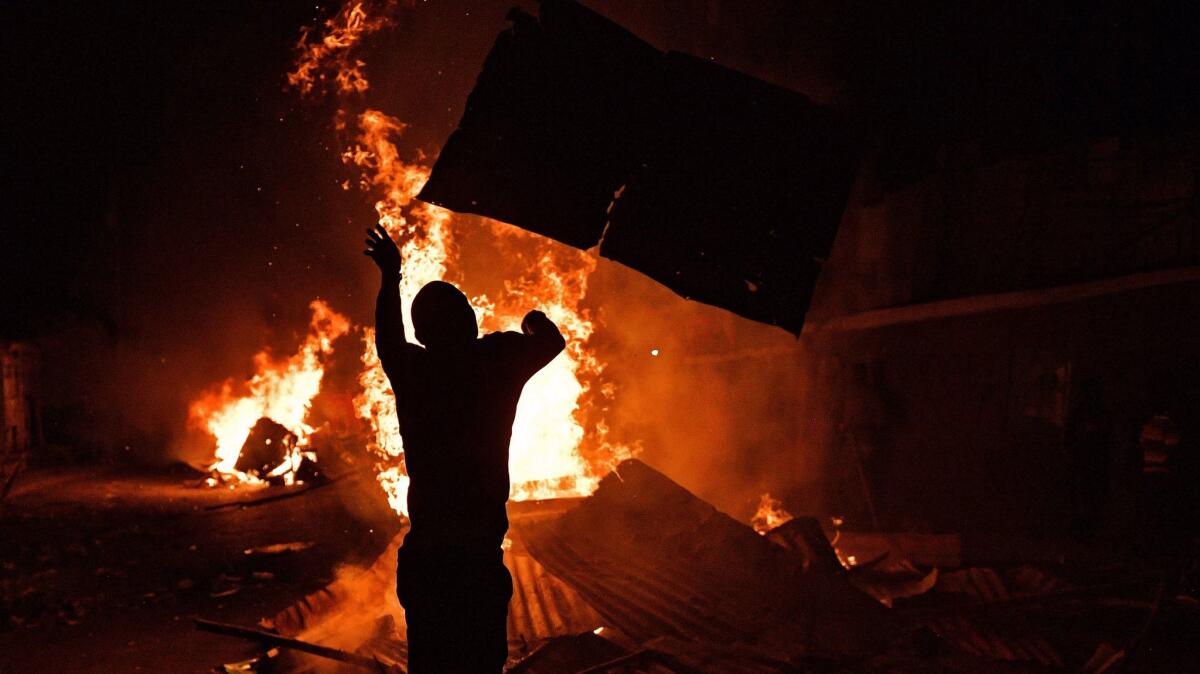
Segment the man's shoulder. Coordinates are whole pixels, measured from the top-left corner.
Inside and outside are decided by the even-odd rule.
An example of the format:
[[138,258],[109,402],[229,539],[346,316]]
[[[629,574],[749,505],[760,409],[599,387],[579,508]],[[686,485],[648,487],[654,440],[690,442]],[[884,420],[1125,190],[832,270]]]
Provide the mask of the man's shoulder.
[[477,340],[477,347],[480,353],[487,356],[505,359],[515,357],[527,351],[528,335],[512,331],[490,332]]
[[527,336],[521,333],[513,331],[503,331],[499,332],[492,332],[482,336],[479,340],[480,345],[486,347],[492,347],[518,343],[525,339]]

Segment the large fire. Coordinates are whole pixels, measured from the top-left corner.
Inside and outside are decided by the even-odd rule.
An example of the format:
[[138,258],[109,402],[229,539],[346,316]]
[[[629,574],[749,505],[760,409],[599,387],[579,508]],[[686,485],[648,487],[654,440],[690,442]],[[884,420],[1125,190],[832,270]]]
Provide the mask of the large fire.
[[[613,390],[601,382],[603,364],[588,347],[595,325],[581,303],[596,262],[592,256],[500,223],[483,221],[495,248],[495,259],[521,259],[527,270],[491,296],[479,292],[471,298],[483,331],[517,330],[526,311],[542,309],[565,333],[568,348],[527,383],[518,407],[509,454],[514,500],[588,495],[612,466],[631,454],[631,448],[610,442],[604,420],[587,417]],[[343,183],[345,190],[355,186],[373,196],[379,223],[400,243],[405,269],[400,289],[408,334],[413,335],[409,310],[418,289],[432,280],[448,280],[470,290],[469,275],[459,264],[455,233],[458,219],[452,212],[414,200],[430,173],[422,161],[406,162],[396,143],[406,126],[399,119],[359,103],[369,86],[364,73],[365,63],[355,54],[365,36],[393,24],[388,15],[396,3],[386,0],[377,3],[351,2],[323,24],[323,31],[303,30],[297,47],[298,61],[287,82],[302,95],[333,93],[342,104],[334,123],[344,141],[340,160],[356,172],[355,180]],[[394,510],[406,513],[407,479],[394,399],[375,350],[372,328],[362,329],[363,356],[354,403],[357,414],[371,426],[368,446],[377,458],[376,472]],[[237,451],[258,416],[268,416],[288,428],[305,431],[305,411],[280,402],[282,419],[275,416],[276,403],[254,400],[245,411],[225,412],[199,401],[193,407],[193,417],[202,420],[217,440],[218,469],[225,473],[237,461]]]
[[270,475],[280,475],[289,481],[300,454],[309,443],[314,429],[307,423],[309,410],[324,377],[324,360],[332,353],[334,341],[349,331],[350,322],[322,301],[316,300],[309,305],[312,312],[308,335],[295,354],[285,359],[276,359],[265,349],[254,356],[257,373],[239,389],[229,380],[194,401],[189,411],[189,419],[193,426],[203,429],[216,438],[215,460],[210,468],[217,473],[249,482],[258,481],[258,477],[241,472],[236,467],[240,452],[256,421],[265,417],[277,422],[297,437],[297,442],[284,460]]
[[[508,283],[502,295],[494,299],[479,294],[472,301],[483,330],[518,330],[524,312],[536,307],[544,311],[564,331],[569,348],[527,383],[518,408],[510,450],[510,475],[514,485],[514,500],[591,494],[601,476],[584,459],[580,449],[586,434],[576,411],[587,387],[583,380],[597,377],[602,369],[598,360],[585,349],[594,325],[578,305],[586,292],[587,278],[596,263],[583,253],[566,250],[498,223],[492,223],[498,242],[521,246],[526,253],[535,252],[534,268],[529,275]],[[408,335],[414,334],[408,313],[417,291],[428,282],[456,276],[452,212],[413,200],[429,175],[428,167],[401,161],[393,138],[405,128],[399,120],[371,108],[357,116],[358,131],[351,146],[342,153],[343,161],[361,170],[359,183],[381,196],[374,204],[381,223],[400,243],[405,266],[400,288]],[[355,400],[358,414],[374,428],[372,449],[380,456],[379,477],[395,510],[404,512],[407,483],[402,464],[403,449],[390,388],[378,364],[371,331],[364,334],[364,368],[358,380],[363,389]]]

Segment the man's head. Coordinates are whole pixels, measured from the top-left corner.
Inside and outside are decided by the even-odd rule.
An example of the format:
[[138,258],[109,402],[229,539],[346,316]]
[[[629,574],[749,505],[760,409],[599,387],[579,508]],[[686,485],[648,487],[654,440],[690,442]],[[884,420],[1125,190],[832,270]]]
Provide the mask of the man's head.
[[428,348],[439,348],[470,343],[479,335],[475,315],[466,296],[452,284],[441,281],[434,281],[425,285],[418,293],[414,299],[411,310],[416,339]]

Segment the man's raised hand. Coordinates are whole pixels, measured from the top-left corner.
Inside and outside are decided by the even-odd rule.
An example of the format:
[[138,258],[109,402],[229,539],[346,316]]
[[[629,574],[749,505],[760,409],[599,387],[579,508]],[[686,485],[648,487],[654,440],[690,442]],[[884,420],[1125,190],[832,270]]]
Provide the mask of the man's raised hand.
[[362,252],[373,260],[383,274],[387,275],[400,276],[402,262],[400,251],[386,230],[380,225],[376,225],[374,229],[367,229],[366,249]]

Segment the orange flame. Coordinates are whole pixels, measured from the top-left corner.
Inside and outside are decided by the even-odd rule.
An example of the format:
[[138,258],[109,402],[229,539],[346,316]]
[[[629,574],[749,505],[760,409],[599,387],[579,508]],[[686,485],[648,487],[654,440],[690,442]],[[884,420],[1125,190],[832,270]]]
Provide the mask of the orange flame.
[[751,525],[758,534],[763,535],[793,519],[794,515],[784,509],[781,501],[772,497],[769,493],[763,493],[760,498],[758,509],[751,520]]
[[372,3],[362,2],[348,3],[335,15],[324,22],[325,32],[321,39],[315,39],[309,26],[302,27],[300,37],[295,47],[297,55],[295,68],[286,76],[289,85],[299,90],[301,94],[310,94],[319,83],[332,77],[341,93],[361,93],[370,88],[362,70],[366,63],[350,57],[350,53],[363,37],[391,25],[391,11],[395,4],[395,0]]
[[[603,367],[586,346],[595,326],[580,306],[595,259],[587,255],[495,222],[493,228],[502,241],[534,249],[532,273],[509,283],[497,301],[482,295],[473,298],[478,320],[485,330],[518,330],[525,312],[536,307],[544,311],[567,335],[568,349],[528,382],[517,409],[510,449],[510,471],[514,500],[590,495],[605,470],[630,454],[629,448],[606,443],[607,427],[598,424],[592,435],[607,460],[588,463],[580,451],[586,435],[579,403],[590,387],[583,381],[598,377]],[[414,334],[408,310],[418,290],[429,281],[444,279],[457,263],[452,228],[454,213],[413,200],[430,173],[426,167],[401,161],[392,137],[404,130],[403,122],[370,108],[357,117],[360,131],[354,143],[342,153],[343,162],[361,168],[360,185],[383,195],[375,204],[381,225],[400,240],[406,269],[400,288],[408,335]],[[364,333],[363,370],[358,379],[363,391],[354,399],[358,415],[372,424],[373,438],[370,447],[380,459],[377,473],[395,511],[406,513],[407,480],[402,463],[403,450],[393,396],[374,347],[372,331]]]
[[245,395],[235,395],[233,380],[228,380],[192,403],[189,412],[189,420],[192,426],[209,432],[216,440],[215,459],[210,470],[244,481],[253,482],[258,479],[235,469],[242,447],[255,423],[264,416],[280,424],[296,436],[297,442],[290,455],[270,475],[282,475],[290,482],[291,472],[299,463],[299,455],[308,444],[314,430],[306,421],[312,401],[319,391],[324,374],[323,361],[332,354],[334,341],[349,331],[350,322],[319,299],[309,303],[312,313],[308,334],[296,353],[285,359],[277,360],[265,349],[254,356],[256,374],[243,385]]
[[[495,300],[482,294],[471,299],[484,330],[517,330],[526,310],[541,309],[566,333],[568,348],[526,384],[517,411],[509,453],[514,500],[591,494],[602,476],[637,449],[610,442],[604,420],[587,421],[590,404],[612,396],[613,386],[602,383],[603,365],[587,345],[595,325],[581,305],[596,258],[501,223],[487,222],[502,252],[529,262],[527,274],[507,283]],[[340,133],[354,129],[340,156],[343,163],[358,170],[358,188],[376,195],[377,220],[400,244],[405,269],[400,291],[408,335],[414,335],[409,310],[416,294],[427,282],[459,276],[453,212],[414,200],[431,172],[425,164],[404,162],[394,141],[407,125],[381,111],[365,107],[358,115],[339,109],[334,123]],[[350,329],[346,320],[314,301],[314,331],[299,353],[284,363],[274,363],[265,351],[256,357],[260,372],[247,384],[250,395],[235,397],[230,382],[192,405],[192,420],[217,438],[217,471],[248,479],[232,468],[252,426],[260,416],[268,416],[295,433],[304,447],[312,430],[305,422],[308,406],[321,381],[320,359],[330,351],[313,335],[328,334],[328,343]],[[331,91],[338,95],[363,94],[369,89],[364,62],[353,55],[366,36],[391,25],[395,0],[350,2],[324,23],[323,36],[305,27],[298,42],[296,67],[286,75],[288,84],[304,95]],[[408,484],[394,400],[374,346],[373,330],[363,330],[364,349],[354,404],[357,415],[368,421],[373,431],[367,447],[377,456],[377,477],[396,512],[405,514]],[[338,319],[323,333],[317,329],[317,306]]]
[[[495,299],[480,294],[471,300],[484,330],[516,330],[525,312],[538,307],[562,328],[568,339],[568,349],[528,382],[518,407],[511,444],[510,469],[515,499],[591,494],[602,475],[635,450],[609,441],[607,424],[597,420],[586,425],[589,403],[612,396],[612,386],[600,384],[603,366],[587,346],[595,324],[580,306],[596,259],[584,253],[498,223],[490,223],[498,245],[512,247],[530,260],[530,272],[507,285]],[[343,108],[336,113],[335,128],[349,137],[340,156],[343,163],[357,169],[357,187],[375,195],[379,223],[399,241],[405,267],[400,289],[408,334],[413,335],[409,308],[418,290],[432,280],[461,280],[454,234],[455,214],[414,199],[430,175],[428,166],[404,161],[395,143],[406,124],[382,111],[365,107],[355,114]],[[323,23],[324,31],[302,30],[295,67],[286,77],[289,85],[304,94],[362,95],[369,89],[364,62],[356,55],[366,36],[394,24],[395,0],[352,1]],[[372,330],[366,329],[355,411],[373,428],[368,448],[378,457],[377,476],[396,512],[405,513],[408,480],[403,466],[403,448],[391,388],[379,365]]]

